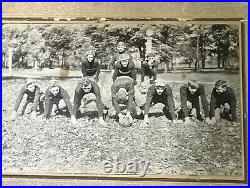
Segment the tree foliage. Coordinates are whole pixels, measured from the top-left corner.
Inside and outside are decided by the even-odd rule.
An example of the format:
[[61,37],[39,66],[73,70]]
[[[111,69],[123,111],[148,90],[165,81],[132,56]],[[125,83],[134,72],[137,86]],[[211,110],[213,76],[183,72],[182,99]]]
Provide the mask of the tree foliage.
[[150,28],[153,32],[153,43],[154,51],[160,58],[161,62],[165,62],[169,69],[173,69],[176,58],[183,58],[185,63],[196,69],[204,68],[210,64],[212,59],[216,59],[218,68],[223,68],[230,65],[229,60],[232,57],[238,57],[239,53],[239,29],[237,26],[222,24],[205,25],[200,24],[182,25],[178,24],[172,25],[167,24],[149,25],[144,24],[130,25],[100,24],[88,25],[34,25],[24,24],[14,25],[4,24],[2,38],[3,44],[2,48],[4,57],[8,55],[8,51],[11,47],[14,51],[13,62],[19,66],[33,66],[36,61],[40,67],[48,67],[63,66],[66,64],[78,66],[86,50],[91,49],[95,50],[98,58],[103,65],[108,64],[111,56],[116,50],[115,45],[118,40],[126,41],[128,50],[132,53],[139,52],[142,59],[145,58],[146,52],[145,42],[147,41],[146,30]]

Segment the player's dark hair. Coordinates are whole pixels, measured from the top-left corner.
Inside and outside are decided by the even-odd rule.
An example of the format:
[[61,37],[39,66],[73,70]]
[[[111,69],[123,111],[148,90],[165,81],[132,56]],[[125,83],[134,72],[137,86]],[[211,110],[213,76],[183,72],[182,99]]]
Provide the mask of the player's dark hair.
[[227,82],[224,80],[219,80],[215,83],[215,87],[220,87],[218,86],[227,87]]
[[192,80],[188,81],[188,86],[192,89],[197,89],[199,87],[198,82],[197,80]]
[[122,45],[126,46],[124,41],[122,40],[118,40],[116,44],[118,46],[120,44],[124,44]]

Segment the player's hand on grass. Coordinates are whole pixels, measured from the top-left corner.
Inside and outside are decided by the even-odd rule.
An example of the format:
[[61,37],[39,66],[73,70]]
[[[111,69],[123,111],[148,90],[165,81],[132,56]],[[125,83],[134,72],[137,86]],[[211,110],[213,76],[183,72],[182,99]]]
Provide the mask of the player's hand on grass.
[[107,125],[107,122],[104,121],[103,117],[99,117],[99,124],[104,126]]
[[43,114],[41,117],[42,121],[47,121],[48,118]]
[[73,114],[71,117],[71,121],[74,126],[77,122],[76,118]]
[[129,111],[128,111],[126,115],[129,119],[129,122],[132,123],[133,123],[133,119]]
[[16,111],[13,111],[10,117],[10,120],[15,120],[17,117],[18,116]]
[[213,124],[212,123],[211,119],[208,117],[205,118],[205,123],[207,123],[209,125]]
[[216,119],[217,118],[213,117],[211,119],[211,124],[209,125],[215,125],[216,123]]
[[183,121],[182,120],[174,119],[173,122],[175,124],[183,123]]
[[122,115],[123,117],[122,113],[119,113],[118,116],[119,123],[121,123],[122,119]]
[[37,113],[34,111],[32,111],[31,114],[31,119],[36,119],[37,117]]
[[144,118],[143,123],[144,125],[148,125],[149,123],[149,119],[148,115],[145,115]]
[[190,124],[191,122],[190,117],[185,117],[185,121],[184,124]]

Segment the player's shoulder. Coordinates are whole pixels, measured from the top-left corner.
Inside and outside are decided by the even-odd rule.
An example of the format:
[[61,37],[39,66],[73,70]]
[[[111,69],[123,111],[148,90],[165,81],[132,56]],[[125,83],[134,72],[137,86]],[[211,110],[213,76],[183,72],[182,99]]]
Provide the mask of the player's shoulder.
[[153,84],[149,86],[148,91],[149,92],[153,93],[155,90],[155,85]]
[[234,89],[231,87],[227,87],[226,90],[227,92],[234,93]]
[[81,63],[83,64],[87,64],[88,62],[87,58],[85,56],[81,58]]
[[200,83],[198,83],[198,85],[200,88],[204,88],[204,84]]
[[203,84],[202,83],[198,83],[198,89],[200,90],[204,90],[205,88]]
[[142,65],[145,66],[149,63],[145,60],[143,62],[142,60]]
[[94,87],[99,87],[96,81],[92,80],[90,80],[91,85]]
[[41,90],[39,86],[37,85],[35,85],[35,90],[38,91],[36,90],[40,91]]
[[180,89],[181,90],[185,90],[189,87],[187,86],[189,85],[185,84],[181,86]]
[[94,65],[99,65],[100,64],[100,60],[98,59],[94,59]]
[[156,65],[156,66],[160,64],[160,62],[156,60],[154,60],[154,65]]
[[170,85],[168,84],[166,84],[166,88],[165,86],[167,92],[172,92],[172,89]]

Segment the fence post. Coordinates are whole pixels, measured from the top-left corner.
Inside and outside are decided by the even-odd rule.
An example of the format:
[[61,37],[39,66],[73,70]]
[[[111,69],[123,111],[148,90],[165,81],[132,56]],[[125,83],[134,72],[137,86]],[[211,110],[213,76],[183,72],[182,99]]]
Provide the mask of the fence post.
[[12,65],[13,53],[13,49],[11,48],[9,49],[9,53],[8,66],[8,72],[9,76],[12,76]]

